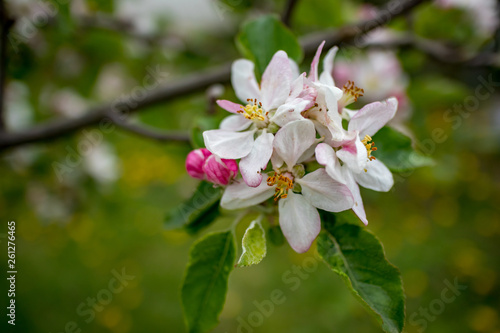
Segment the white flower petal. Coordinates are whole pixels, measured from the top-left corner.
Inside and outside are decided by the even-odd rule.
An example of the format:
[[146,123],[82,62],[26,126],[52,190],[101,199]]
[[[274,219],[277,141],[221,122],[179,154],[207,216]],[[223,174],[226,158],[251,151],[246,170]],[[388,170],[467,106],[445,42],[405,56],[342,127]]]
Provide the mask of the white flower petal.
[[294,99],[300,95],[304,88],[304,79],[305,73],[304,73],[300,75],[297,78],[291,82],[291,89],[290,94],[288,98],[290,99]]
[[340,89],[334,86],[328,86],[322,85],[322,89],[324,89],[324,96],[329,115],[332,120],[341,128],[341,117],[338,111],[338,100],[342,97],[343,93]]
[[292,81],[296,79],[300,74],[300,72],[299,68],[297,64],[293,59],[289,58],[290,70],[291,68],[290,72],[291,76],[290,77],[290,81]]
[[346,184],[350,190],[353,196],[354,200],[354,204],[352,208],[355,213],[366,226],[368,222],[366,215],[359,187],[352,175],[352,174],[348,168],[343,167],[344,175],[345,180],[346,178]]
[[277,51],[274,55],[262,76],[261,85],[261,100],[264,110],[269,111],[277,108],[285,102],[290,93],[291,77],[292,76],[291,72],[290,63],[287,54],[283,51]]
[[334,59],[336,54],[338,50],[338,46],[333,46],[327,53],[324,59],[323,60],[323,72],[321,73],[319,81],[325,85],[334,86],[334,80],[332,76],[333,70]]
[[366,135],[372,136],[390,120],[393,118],[397,110],[398,102],[396,98],[389,98],[388,100],[380,102],[371,103],[365,106],[356,113],[351,119],[348,126],[348,130],[358,130],[362,138]]
[[282,127],[288,123],[293,121],[305,119],[300,113],[305,110],[306,106],[310,103],[309,101],[297,98],[290,102],[282,105],[279,107],[274,115],[270,120],[279,126]]
[[315,150],[316,158],[319,164],[324,165],[327,173],[331,178],[341,183],[345,183],[345,180],[342,171],[340,163],[333,148],[327,144],[321,143],[317,145]]
[[308,120],[298,120],[289,123],[280,129],[276,134],[274,142],[274,148],[287,165],[290,170],[306,150],[316,141],[314,124]]
[[390,190],[394,184],[393,176],[391,172],[381,161],[377,160],[373,160],[368,162],[366,168],[367,172],[362,171],[359,173],[353,175],[357,183],[362,186],[369,189],[382,192],[386,192]]
[[302,195],[314,206],[321,209],[332,212],[340,212],[351,208],[354,202],[353,197],[348,187],[345,185],[332,179],[323,168],[322,168],[306,175],[302,178],[295,181],[302,186]]
[[254,144],[254,135],[255,131],[240,132],[236,132],[219,129],[220,130],[213,130],[205,131],[203,134],[205,145],[208,150],[222,158],[227,159],[236,159],[241,158],[249,154]]
[[291,247],[298,253],[303,253],[307,251],[321,230],[321,223],[319,213],[302,195],[294,193],[290,190],[286,199],[280,199],[279,204],[279,222],[284,235],[287,239]]
[[238,115],[231,115],[223,119],[220,125],[220,129],[225,130],[237,132],[243,130],[247,129],[252,123],[252,121],[248,119],[247,119],[242,115],[236,114]]
[[258,187],[250,187],[245,184],[241,178],[238,182],[234,182],[226,187],[226,188],[221,199],[221,207],[225,209],[231,210],[250,207],[258,204],[273,196],[276,187],[268,186],[265,178]]
[[277,151],[273,151],[273,153],[271,157],[271,161],[273,168],[273,169],[277,170],[275,169],[281,168],[284,163],[283,159],[275,152]]
[[231,81],[236,95],[242,102],[247,103],[247,99],[251,99],[260,98],[260,94],[259,87],[256,80],[254,70],[254,65],[251,61],[244,59],[240,59],[233,62],[231,72]]
[[273,145],[274,135],[270,133],[264,133],[255,140],[252,150],[249,155],[248,155],[240,160],[239,167],[242,176],[247,186],[256,187],[262,182],[263,177],[261,173],[261,170],[265,169],[270,159],[273,152]]

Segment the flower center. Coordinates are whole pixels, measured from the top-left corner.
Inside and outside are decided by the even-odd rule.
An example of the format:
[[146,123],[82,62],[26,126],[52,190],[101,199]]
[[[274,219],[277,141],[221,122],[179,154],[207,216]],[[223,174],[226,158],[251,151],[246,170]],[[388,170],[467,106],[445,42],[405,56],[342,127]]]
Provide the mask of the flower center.
[[268,177],[267,182],[267,186],[272,186],[276,185],[274,197],[274,201],[278,201],[280,198],[285,199],[288,195],[288,191],[292,189],[294,184],[293,183],[293,177],[290,173],[281,174],[274,172],[274,174]]
[[370,154],[378,149],[375,147],[375,143],[374,143],[372,138],[368,135],[365,135],[364,139],[360,141],[365,145],[367,152],[367,156],[370,161],[376,159],[375,157]]
[[364,92],[364,90],[356,86],[355,87],[354,81],[348,81],[343,87],[343,95],[341,99],[339,101],[339,111],[345,107],[346,106],[355,102],[356,102],[359,97],[363,96]]
[[245,107],[241,106],[242,110],[238,110],[237,112],[244,115],[244,117],[250,120],[254,120],[265,121],[268,114],[268,112],[264,111],[262,108],[262,103],[256,101],[258,100],[256,99],[253,100],[251,99],[246,100],[249,102]]

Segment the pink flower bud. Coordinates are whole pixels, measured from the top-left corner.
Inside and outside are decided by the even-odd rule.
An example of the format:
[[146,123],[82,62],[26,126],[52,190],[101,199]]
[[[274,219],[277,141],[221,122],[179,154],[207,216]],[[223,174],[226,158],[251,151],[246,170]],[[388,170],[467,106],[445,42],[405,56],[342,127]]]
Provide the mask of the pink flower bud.
[[189,175],[194,178],[201,179],[206,179],[204,170],[203,172],[203,167],[207,158],[212,154],[207,148],[201,148],[203,149],[198,149],[191,151],[188,155],[186,159],[186,169]]
[[205,161],[203,168],[207,180],[215,184],[222,185],[227,185],[236,175],[238,171],[238,167],[236,161],[226,159],[222,159],[215,155],[210,155]]

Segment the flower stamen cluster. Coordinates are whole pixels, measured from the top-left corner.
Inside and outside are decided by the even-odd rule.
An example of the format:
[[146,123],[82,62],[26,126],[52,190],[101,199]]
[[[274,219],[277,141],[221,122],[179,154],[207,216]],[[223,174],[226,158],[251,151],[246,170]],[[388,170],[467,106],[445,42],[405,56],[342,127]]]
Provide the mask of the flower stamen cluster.
[[265,121],[269,113],[263,110],[262,105],[262,103],[257,101],[257,99],[247,99],[248,104],[244,106],[241,106],[241,110],[238,110],[237,113],[239,113],[243,115],[246,119],[253,120]]
[[365,135],[364,139],[360,141],[365,145],[367,152],[367,156],[370,161],[377,159],[375,158],[377,157],[370,155],[379,148],[375,147],[375,142],[373,142],[373,140],[369,135]]
[[361,98],[364,94],[364,89],[357,87],[354,82],[349,80],[343,87],[342,89],[343,91],[343,95],[339,102],[339,104],[342,108],[353,103],[357,101],[360,96]]
[[275,202],[280,199],[284,199],[288,197],[288,191],[292,189],[294,185],[293,181],[293,177],[290,173],[281,174],[274,171],[273,175],[267,178],[267,186],[276,186],[275,190],[274,199]]

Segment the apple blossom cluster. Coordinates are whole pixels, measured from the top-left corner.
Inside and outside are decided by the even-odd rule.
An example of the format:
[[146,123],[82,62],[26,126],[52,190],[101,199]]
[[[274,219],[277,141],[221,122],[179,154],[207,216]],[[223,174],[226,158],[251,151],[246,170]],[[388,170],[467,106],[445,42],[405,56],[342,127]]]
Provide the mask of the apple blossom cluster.
[[254,65],[250,60],[241,59],[234,62],[232,68],[232,84],[236,94],[243,104],[222,100],[217,101],[218,105],[232,114],[222,121],[219,129],[205,131],[203,135],[206,148],[193,151],[188,155],[186,166],[189,174],[195,178],[204,179],[224,187],[221,203],[222,207],[229,210],[245,208],[260,204],[271,198],[278,208],[280,226],[291,247],[299,253],[307,251],[320,231],[321,223],[318,209],[334,212],[352,209],[364,223],[368,223],[358,185],[377,191],[389,191],[393,185],[393,176],[387,167],[376,158],[376,148],[372,136],[395,116],[398,103],[396,98],[371,103],[358,110],[352,110],[347,107],[365,92],[350,80],[341,88],[336,87],[332,74],[337,47],[330,49],[323,60],[322,73],[318,73],[318,63],[324,45],[324,41],[319,47],[313,60],[309,74],[299,72],[298,67],[283,50],[276,52],[263,74],[259,86],[254,73]]

